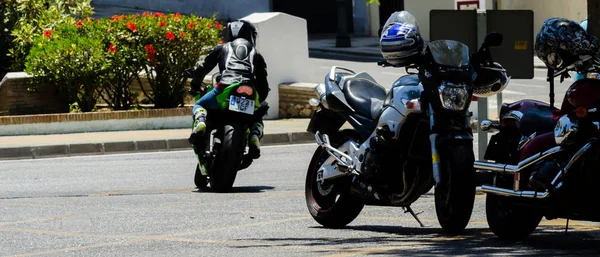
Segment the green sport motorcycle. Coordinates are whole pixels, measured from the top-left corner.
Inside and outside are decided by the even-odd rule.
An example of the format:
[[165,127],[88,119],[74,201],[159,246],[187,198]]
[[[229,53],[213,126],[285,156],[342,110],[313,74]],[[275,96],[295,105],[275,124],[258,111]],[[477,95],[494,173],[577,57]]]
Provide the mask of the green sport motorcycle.
[[[254,159],[249,154],[248,142],[251,125],[265,115],[268,108],[267,104],[260,105],[258,93],[253,85],[243,82],[233,84],[226,88],[216,97],[219,104],[219,110],[209,110],[207,117],[207,128],[205,134],[195,142],[191,141],[198,163],[195,173],[194,181],[197,188],[206,188],[209,182],[212,190],[216,192],[230,192],[238,172],[250,166]],[[189,90],[197,101],[207,93],[214,89],[215,82],[221,77],[217,72],[212,79],[213,85],[202,84],[199,91]],[[187,70],[186,75],[191,78],[193,74]]]

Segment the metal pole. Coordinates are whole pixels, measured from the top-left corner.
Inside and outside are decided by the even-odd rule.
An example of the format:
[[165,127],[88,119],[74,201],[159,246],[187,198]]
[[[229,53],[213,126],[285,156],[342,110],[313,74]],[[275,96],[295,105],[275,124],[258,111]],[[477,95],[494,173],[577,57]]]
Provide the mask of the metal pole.
[[336,0],[337,6],[338,29],[338,33],[336,39],[336,47],[351,47],[351,41],[348,32],[346,12],[346,0]]
[[[501,99],[503,98],[502,93],[498,93],[500,94],[497,94],[497,111],[499,115],[501,109],[503,100]],[[498,10],[499,8],[499,1],[497,0],[493,0],[493,10]]]
[[[485,39],[487,27],[487,23],[486,18],[485,11],[477,13],[477,27],[478,45],[482,45]],[[478,137],[478,147],[479,159],[483,160],[487,146],[488,139],[487,137],[487,133],[482,131],[481,130],[479,125],[477,125]],[[478,104],[478,122],[488,119],[488,99],[485,97],[480,97],[477,102]]]

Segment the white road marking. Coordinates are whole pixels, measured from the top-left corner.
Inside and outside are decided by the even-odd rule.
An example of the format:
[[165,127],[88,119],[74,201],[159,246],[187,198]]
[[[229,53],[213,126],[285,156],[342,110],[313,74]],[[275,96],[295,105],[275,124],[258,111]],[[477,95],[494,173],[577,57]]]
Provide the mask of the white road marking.
[[[65,159],[71,159],[94,158],[106,158],[126,156],[151,155],[159,155],[171,154],[192,153],[192,149],[188,149],[186,150],[174,150],[166,151],[148,152],[126,153],[112,153],[101,155],[74,156],[66,157],[54,157],[35,159],[6,160],[0,160],[0,163],[22,162],[43,161],[51,161]],[[262,149],[276,148],[289,147],[316,146],[316,143],[304,143],[302,144],[291,144],[283,145],[261,146]]]
[[548,86],[539,85],[525,84],[519,83],[515,83],[511,81],[508,85],[507,88],[509,88],[512,86],[529,87],[532,88],[548,88]]
[[507,94],[522,95],[528,95],[525,93],[515,91],[507,90],[506,89],[502,91],[503,94]]

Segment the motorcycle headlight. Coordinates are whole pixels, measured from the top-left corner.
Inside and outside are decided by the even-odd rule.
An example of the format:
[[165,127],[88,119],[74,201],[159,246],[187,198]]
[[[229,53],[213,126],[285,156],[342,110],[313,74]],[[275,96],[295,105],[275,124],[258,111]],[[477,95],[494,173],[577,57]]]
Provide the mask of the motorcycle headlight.
[[466,106],[469,96],[466,84],[456,84],[449,82],[444,81],[439,88],[439,93],[441,102],[443,108],[450,110],[457,111],[464,110]]
[[563,115],[558,121],[554,130],[555,141],[557,145],[561,145],[569,136],[577,130],[577,123],[572,121],[571,120],[568,116],[569,115]]

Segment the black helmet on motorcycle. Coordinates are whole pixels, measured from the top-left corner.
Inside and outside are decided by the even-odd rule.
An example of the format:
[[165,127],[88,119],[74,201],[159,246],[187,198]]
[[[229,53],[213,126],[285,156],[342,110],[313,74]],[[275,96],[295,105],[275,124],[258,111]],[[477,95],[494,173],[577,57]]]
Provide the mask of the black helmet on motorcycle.
[[535,51],[538,57],[545,63],[547,67],[556,70],[564,68],[579,60],[579,56],[584,55],[595,55],[598,50],[599,42],[597,38],[589,35],[577,22],[562,18],[550,18],[545,20],[544,24],[536,36]]
[[491,66],[481,67],[477,69],[477,75],[476,79],[473,84],[473,95],[479,97],[488,97],[498,93],[505,89],[508,84],[511,78],[507,76],[506,71],[499,63],[494,62]]
[[256,41],[257,33],[258,33],[256,28],[251,22],[244,20],[238,20],[228,23],[227,27],[228,35],[228,42],[232,42],[236,39],[241,38],[245,39],[255,45]]
[[395,66],[405,66],[415,63],[423,49],[424,42],[420,34],[418,25],[415,17],[411,13],[404,11],[399,12],[395,12],[390,16],[382,29],[382,33],[380,39],[380,48],[382,56],[386,59],[387,62]]

